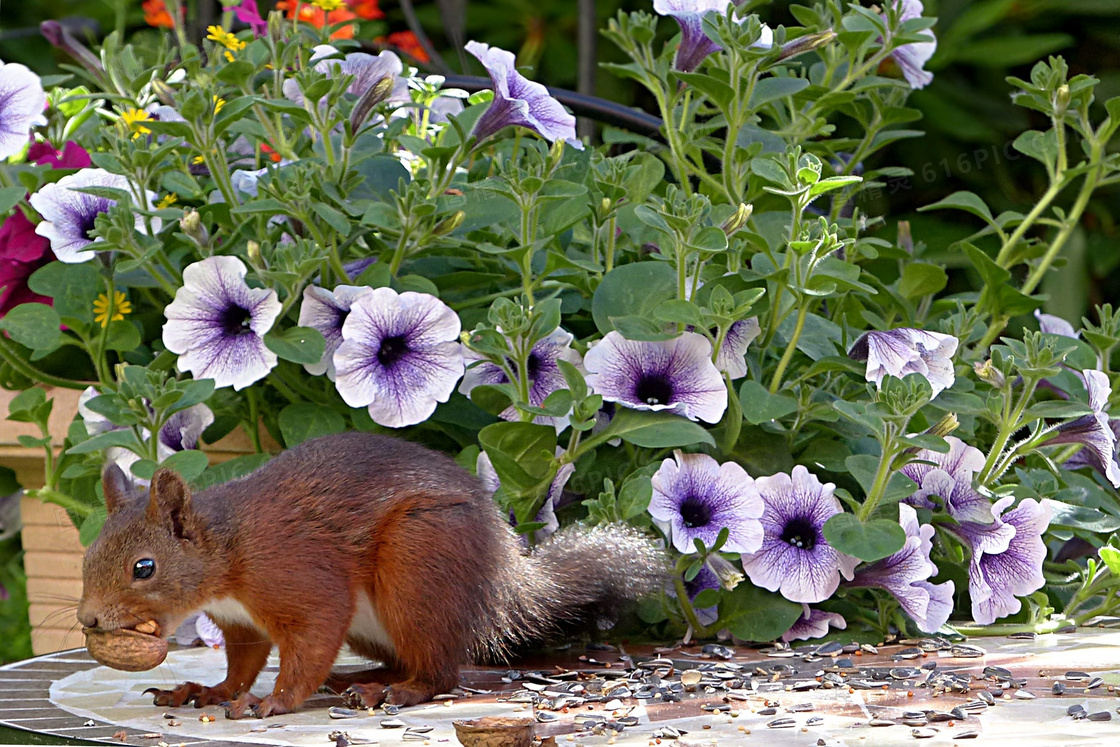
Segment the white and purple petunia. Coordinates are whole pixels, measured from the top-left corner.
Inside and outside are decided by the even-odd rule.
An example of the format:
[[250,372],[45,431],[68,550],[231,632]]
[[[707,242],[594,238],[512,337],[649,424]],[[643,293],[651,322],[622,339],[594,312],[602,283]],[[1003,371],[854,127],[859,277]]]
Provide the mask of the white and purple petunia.
[[217,387],[233,386],[238,391],[266,376],[277,365],[277,355],[266,347],[263,337],[273,326],[281,310],[281,305],[274,290],[249,288],[245,280],[247,269],[239,258],[228,256],[214,256],[192,264],[183,271],[183,287],[177,291],[174,301],[165,308],[166,323],[163,329],[163,341],[168,350],[179,355],[178,366],[181,371],[190,371],[195,378],[213,378]]
[[827,543],[823,534],[823,526],[829,518],[843,511],[834,493],[835,484],[823,484],[802,465],[796,465],[790,475],[782,473],[755,479],[755,486],[762,498],[764,509],[761,519],[764,535],[761,548],[752,554],[742,556],[743,569],[753,584],[771,591],[779,591],[785,598],[795,602],[814,603],[827,599],[837,590],[841,574],[850,581],[858,559],[839,552]]
[[866,361],[865,379],[881,387],[883,378],[888,375],[899,378],[915,373],[922,375],[931,385],[933,398],[955,381],[952,359],[959,344],[958,338],[949,335],[910,328],[899,328],[891,330],[867,332],[856,341],[849,352],[849,357],[855,360]]
[[811,608],[805,603],[801,616],[788,631],[781,636],[781,640],[785,642],[821,638],[828,634],[830,626],[843,631],[847,627],[846,620],[839,614]]
[[1079,338],[1081,332],[1075,330],[1070,322],[1060,317],[1042,312],[1037,308],[1033,313],[1038,322],[1041,333],[1058,335],[1073,338]]
[[[721,586],[718,576],[706,566],[701,566],[697,575],[691,580],[682,580],[691,604],[703,590],[719,590]],[[718,618],[718,606],[702,608],[694,608],[697,618],[702,625],[707,626],[715,623]],[[674,584],[670,584],[668,588],[668,594],[676,599],[677,593]]]
[[343,342],[342,327],[353,304],[362,297],[371,293],[373,289],[367,286],[338,285],[333,290],[309,285],[304,289],[298,322],[299,326],[314,328],[322,334],[326,343],[322,358],[318,362],[304,365],[305,370],[312,375],[326,374],[330,380],[335,381],[334,353]]
[[[539,543],[553,534],[560,527],[555,511],[568,480],[575,471],[575,464],[565,463],[560,466],[550,485],[546,499],[534,518],[532,523],[541,523],[545,525],[532,533],[535,544]],[[476,472],[485,489],[492,494],[500,488],[500,479],[487,453],[482,450],[476,460]],[[510,510],[509,521],[515,527],[517,523],[515,513]],[[557,457],[564,453],[564,449],[557,447],[555,453]],[[529,544],[526,535],[521,535],[522,543]]]
[[717,369],[728,374],[733,381],[746,376],[748,370],[746,362],[746,352],[751,342],[761,334],[761,328],[756,317],[747,318],[736,322],[729,327],[717,356],[715,364]]
[[1082,444],[1083,448],[1078,453],[1079,458],[1104,475],[1113,486],[1120,488],[1120,466],[1117,462],[1117,435],[1107,413],[1111,391],[1109,377],[1101,371],[1089,369],[1081,372],[1088,394],[1088,403],[1093,412],[1058,426],[1053,437],[1046,441],[1046,445],[1069,444]]
[[1016,613],[1021,609],[1020,597],[1030,594],[1043,586],[1046,581],[1041,570],[1048,551],[1042,537],[1052,519],[1052,507],[1047,500],[1024,499],[1015,508],[1003,513],[1016,500],[1009,496],[997,500],[990,511],[994,521],[988,524],[963,522],[948,529],[964,539],[973,552],[969,568],[969,587],[974,621],[981,624],[990,624],[999,618]]
[[890,592],[923,632],[933,633],[940,629],[952,612],[955,587],[951,580],[941,584],[931,584],[928,580],[937,574],[937,567],[929,560],[935,528],[931,525],[920,525],[915,510],[909,505],[899,504],[899,521],[906,534],[907,539],[902,549],[888,557],[859,568],[848,586],[880,588]]
[[511,52],[470,40],[464,47],[483,64],[493,83],[494,97],[490,105],[475,123],[473,133],[480,142],[508,126],[521,126],[530,129],[551,142],[562,140],[581,151],[583,147],[575,133],[575,118],[564,109],[560,102],[551,96],[544,85],[529,80],[516,71],[516,58]]
[[[552,392],[568,387],[557,362],[563,360],[578,366],[582,359],[578,352],[570,348],[574,336],[559,328],[534,344],[529,356],[527,365],[530,384],[529,393],[529,404],[538,408]],[[493,385],[510,383],[501,367],[484,359],[478,354],[464,346],[463,355],[468,367],[459,388],[460,393],[468,396],[475,387],[482,385]],[[569,416],[555,417],[537,415],[532,422],[538,424],[553,425],[559,433],[569,424]],[[503,419],[511,421],[519,419],[519,412],[511,405],[500,414]],[[509,363],[511,370],[516,370],[516,364],[511,359]]]
[[965,443],[956,437],[948,436],[946,440],[951,448],[946,454],[922,449],[915,456],[916,461],[907,464],[899,470],[918,485],[918,490],[905,499],[909,505],[933,509],[936,505],[929,496],[936,496],[941,498],[949,515],[959,521],[972,521],[983,523],[990,520],[990,500],[979,494],[973,487],[974,476],[984,467],[985,457],[980,450]]
[[[107,211],[116,204],[116,200],[75,190],[96,187],[114,188],[133,194],[128,178],[97,168],[85,168],[44,186],[30,197],[30,203],[44,219],[36,228],[36,233],[48,239],[57,258],[65,263],[81,263],[93,258],[97,252],[83,249],[95,240],[91,235],[97,216]],[[144,217],[137,213],[135,223],[136,230],[145,230]],[[147,204],[142,207],[150,209],[157,194],[147,190]],[[158,231],[161,223],[159,218],[153,216],[150,220],[153,231]]]
[[[936,51],[937,43],[935,35],[928,29],[920,32],[920,36],[927,37],[930,41],[905,44],[895,49],[891,54],[901,70],[904,77],[913,89],[922,89],[933,80],[933,74],[925,70],[924,66]],[[922,0],[895,0],[901,11],[900,19],[902,23],[923,16],[924,8]]]
[[[676,20],[681,30],[681,39],[674,61],[674,68],[683,72],[690,72],[696,69],[707,56],[723,48],[708,37],[703,31],[703,16],[708,13],[716,13],[722,15],[727,13],[730,3],[726,0],[654,0],[653,8],[657,14],[671,17]],[[752,46],[768,49],[773,46],[773,31],[767,26],[763,24],[761,37]],[[738,22],[744,23],[745,17]]]
[[0,60],[0,161],[19,153],[29,145],[31,127],[46,123],[43,113],[46,103],[46,95],[39,77],[25,66],[17,63],[4,63]]
[[675,549],[684,554],[697,552],[693,540],[700,539],[706,547],[712,546],[723,528],[729,531],[727,542],[721,549],[727,552],[750,553],[759,549],[763,539],[763,529],[759,520],[763,512],[762,500],[752,479],[741,466],[733,462],[721,464],[707,454],[685,454],[678,450],[674,452],[674,459],[665,459],[652,478],[653,495],[647,510],[669,538]]
[[380,425],[397,428],[422,422],[430,416],[438,403],[447,401],[464,372],[464,363],[458,340],[461,329],[460,319],[450,308],[432,295],[413,292],[401,293],[385,287],[375,289],[354,302],[342,328],[343,342],[335,352],[336,388],[350,407],[368,407],[371,418]]
[[[338,48],[325,44],[314,46],[310,60],[316,71],[330,78],[352,76],[346,92],[359,98],[386,76],[393,80],[393,88],[386,100],[399,104],[411,102],[406,78],[402,77],[403,65],[399,57],[392,51],[383,50],[377,56],[361,52],[349,53],[340,59]],[[282,84],[282,91],[286,98],[302,106],[305,100],[297,82],[291,78]]]
[[711,360],[711,343],[703,336],[693,332],[686,332],[669,341],[632,341],[613,330],[590,349],[584,359],[588,386],[605,400],[631,408],[657,411],[664,410],[695,420],[716,423],[721,419],[727,407],[728,395],[722,376]]
[[160,445],[174,452],[197,448],[203,432],[214,422],[214,415],[207,405],[200,403],[173,413],[162,425],[159,432]]

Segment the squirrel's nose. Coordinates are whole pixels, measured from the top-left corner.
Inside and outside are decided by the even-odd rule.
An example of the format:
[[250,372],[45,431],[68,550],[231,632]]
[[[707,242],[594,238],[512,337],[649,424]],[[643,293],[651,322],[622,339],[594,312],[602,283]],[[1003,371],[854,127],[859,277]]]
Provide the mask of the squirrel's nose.
[[97,627],[97,616],[93,613],[84,605],[79,605],[77,612],[77,619],[83,627],[89,628],[93,628]]

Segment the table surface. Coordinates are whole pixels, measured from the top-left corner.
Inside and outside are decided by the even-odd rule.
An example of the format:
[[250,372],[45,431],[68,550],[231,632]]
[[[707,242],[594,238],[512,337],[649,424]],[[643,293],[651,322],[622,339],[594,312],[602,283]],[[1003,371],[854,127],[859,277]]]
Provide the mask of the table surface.
[[[350,712],[347,718],[331,718],[330,709],[344,704],[330,694],[315,695],[299,712],[263,720],[226,721],[220,708],[156,708],[142,691],[149,687],[169,687],[188,680],[212,683],[224,677],[224,652],[203,648],[175,648],[161,666],[148,672],[126,673],[99,666],[82,649],[47,655],[0,668],[0,743],[66,744],[76,740],[150,746],[329,745],[344,731],[349,744],[456,744],[452,721],[487,716],[537,717],[536,734],[562,745],[694,745],[892,745],[914,743],[973,745],[1120,745],[1120,630],[1093,629],[1029,639],[978,638],[955,648],[943,639],[926,639],[858,651],[808,644],[792,650],[684,647],[655,650],[649,647],[556,651],[504,667],[468,667],[454,697],[388,714],[382,710]],[[275,654],[253,691],[267,694],[276,675]],[[360,660],[344,654],[338,669],[363,668]]]

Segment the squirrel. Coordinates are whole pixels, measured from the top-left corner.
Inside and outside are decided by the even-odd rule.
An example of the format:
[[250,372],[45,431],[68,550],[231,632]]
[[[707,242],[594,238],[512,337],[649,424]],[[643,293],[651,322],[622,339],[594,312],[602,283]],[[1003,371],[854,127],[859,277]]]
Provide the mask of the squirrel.
[[[193,494],[179,474],[165,468],[155,471],[146,496],[112,463],[102,474],[107,520],[83,561],[83,592],[76,616],[84,627],[100,631],[130,630],[150,619],[166,637],[190,614],[202,609],[225,634],[226,679],[212,687],[189,682],[169,690],[151,689],[156,706],[225,706],[227,718],[288,714],[325,684],[355,706],[415,705],[457,686],[460,666],[471,661],[503,661],[513,650],[557,634],[570,625],[603,616],[605,610],[663,588],[669,568],[663,552],[638,529],[622,524],[566,528],[528,552],[479,480],[446,455],[396,437],[350,432],[312,439],[280,454],[250,475]],[[348,678],[331,675],[331,668],[344,643],[360,656],[383,663],[383,667]],[[279,651],[279,673],[272,693],[261,699],[249,692],[275,643]]]

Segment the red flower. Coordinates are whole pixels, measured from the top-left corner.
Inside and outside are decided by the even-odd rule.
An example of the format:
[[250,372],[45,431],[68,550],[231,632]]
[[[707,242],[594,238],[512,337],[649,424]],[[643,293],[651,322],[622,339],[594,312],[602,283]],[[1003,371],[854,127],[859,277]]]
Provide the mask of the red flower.
[[[341,8],[328,12],[308,3],[291,0],[281,0],[276,5],[277,10],[286,11],[289,18],[295,18],[298,6],[299,20],[310,24],[319,29],[329,24],[339,24],[359,18],[356,14],[347,8]],[[347,24],[335,30],[331,35],[331,39],[350,39],[354,37],[355,24]]]
[[281,155],[268,145],[262,143],[260,146],[263,153],[273,162],[280,162],[282,159]]
[[165,5],[164,0],[144,0],[141,4],[144,14],[144,19],[147,24],[154,27],[165,28],[173,28],[174,22]]
[[414,33],[410,31],[398,31],[390,34],[386,37],[382,37],[375,40],[392,46],[419,62],[424,63],[430,62],[429,56]]
[[378,0],[348,0],[348,4],[357,16],[365,20],[371,20],[384,18],[384,12],[380,9]]

